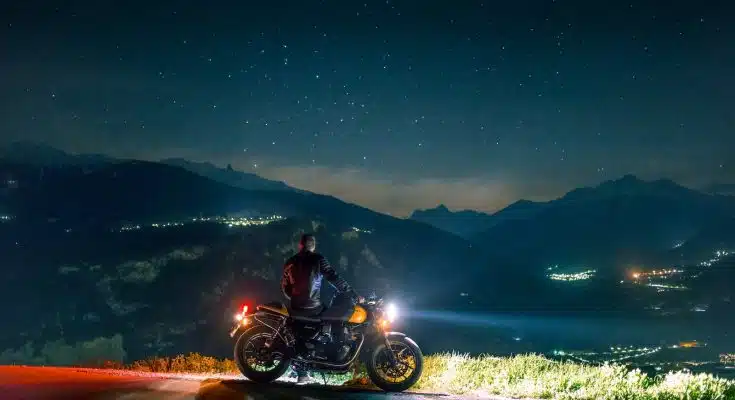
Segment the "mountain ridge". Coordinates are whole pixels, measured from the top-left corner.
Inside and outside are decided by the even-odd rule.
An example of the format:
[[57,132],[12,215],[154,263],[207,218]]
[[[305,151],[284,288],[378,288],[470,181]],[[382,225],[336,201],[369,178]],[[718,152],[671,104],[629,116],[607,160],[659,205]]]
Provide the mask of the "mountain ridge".
[[232,186],[250,190],[273,190],[304,191],[288,186],[285,182],[270,180],[253,173],[249,173],[233,169],[230,164],[225,168],[221,168],[210,162],[196,162],[180,158],[167,158],[159,161],[161,163],[180,167],[225,184]]
[[[101,154],[71,153],[45,144],[28,141],[16,141],[0,147],[0,160],[11,163],[57,168],[74,166],[78,167],[97,168],[114,163],[128,162],[137,160],[116,158]],[[164,164],[180,167],[218,182],[249,190],[284,190],[305,192],[302,190],[293,188],[280,181],[269,180],[258,175],[228,168],[221,168],[210,162],[196,162],[177,157],[153,161]]]
[[436,207],[428,209],[418,209],[412,212],[408,219],[428,224],[465,238],[470,237],[484,228],[490,220],[491,215],[473,210],[468,210],[450,211],[443,203]]
[[[644,181],[632,175],[626,175],[618,179],[605,181],[596,186],[573,189],[557,199],[542,203],[524,204],[525,211],[520,218],[505,219],[473,237],[473,241],[489,246],[494,254],[505,256],[514,254],[536,264],[539,269],[548,264],[568,263],[611,264],[616,268],[624,268],[624,260],[642,262],[656,260],[671,249],[673,243],[684,241],[717,221],[735,215],[735,202],[731,197],[708,194],[679,185],[670,180]],[[497,217],[509,212],[505,209],[493,215]]]

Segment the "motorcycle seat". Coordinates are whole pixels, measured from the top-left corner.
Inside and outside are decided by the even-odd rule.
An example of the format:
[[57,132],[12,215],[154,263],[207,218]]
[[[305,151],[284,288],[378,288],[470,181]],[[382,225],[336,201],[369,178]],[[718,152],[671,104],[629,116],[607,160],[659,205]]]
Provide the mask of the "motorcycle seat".
[[314,323],[321,322],[320,313],[324,310],[321,307],[313,309],[296,309],[289,307],[288,309],[290,318],[296,321],[309,322]]

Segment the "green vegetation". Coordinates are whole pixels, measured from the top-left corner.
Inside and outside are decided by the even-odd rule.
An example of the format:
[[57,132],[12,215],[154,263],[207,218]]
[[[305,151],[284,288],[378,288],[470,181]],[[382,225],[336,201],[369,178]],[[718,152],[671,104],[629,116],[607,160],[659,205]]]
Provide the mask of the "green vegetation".
[[[513,398],[582,400],[612,399],[617,400],[673,400],[677,399],[698,400],[720,400],[735,399],[735,381],[718,378],[708,374],[672,373],[652,378],[637,370],[630,370],[620,365],[589,366],[570,362],[558,362],[536,355],[520,355],[508,358],[487,356],[474,357],[458,354],[439,354],[425,357],[423,376],[411,390],[425,392],[448,393],[458,395],[498,395]],[[120,334],[109,338],[101,338],[69,345],[62,341],[48,342],[38,350],[30,342],[18,349],[0,352],[0,364],[49,365],[81,366],[111,368],[124,368],[137,371],[164,373],[240,374],[233,360],[219,359],[194,353],[172,357],[152,357],[121,366],[125,355]],[[329,385],[371,386],[363,365],[358,365],[350,373],[337,375],[314,375],[318,382]]]
[[[539,355],[520,355],[508,358],[486,356],[474,357],[456,354],[439,354],[425,357],[423,376],[411,391],[446,393],[458,395],[497,395],[515,398],[584,400],[612,399],[617,400],[670,400],[681,399],[718,400],[735,399],[735,382],[706,374],[672,373],[657,377],[650,377],[637,370],[631,371],[620,365],[591,366],[550,360]],[[131,369],[155,372],[217,373],[237,373],[237,368],[232,360],[221,360],[192,353],[188,355],[169,358],[153,358],[131,364]],[[363,366],[358,366],[351,373],[324,378],[324,383],[334,385],[370,386]]]
[[103,367],[118,366],[122,365],[126,354],[123,345],[123,337],[118,334],[108,338],[101,337],[86,341],[69,344],[62,340],[48,342],[39,347],[30,342],[17,349],[7,349],[0,353],[0,364],[36,365]]
[[589,366],[570,362],[559,362],[535,355],[520,355],[508,358],[502,358],[487,356],[475,357],[453,354],[444,354],[426,357],[423,376],[413,389],[425,391],[447,392],[455,394],[494,394],[518,398],[559,399],[643,399],[650,400],[699,399],[735,399],[735,382],[717,378],[707,374],[670,373],[659,377],[650,377],[637,370],[630,371],[621,365]]
[[186,355],[180,355],[173,357],[151,357],[144,360],[134,362],[127,367],[136,371],[140,371],[162,373],[191,373],[214,374],[225,374],[238,372],[237,366],[233,360],[225,359],[217,359],[213,357],[205,356],[198,353],[190,353]]

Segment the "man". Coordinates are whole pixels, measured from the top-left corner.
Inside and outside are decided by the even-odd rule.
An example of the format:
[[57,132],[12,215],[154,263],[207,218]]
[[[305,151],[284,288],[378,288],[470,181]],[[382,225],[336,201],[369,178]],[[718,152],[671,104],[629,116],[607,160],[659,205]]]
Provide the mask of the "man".
[[[322,313],[326,308],[321,301],[321,285],[324,277],[344,296],[339,296],[340,300],[331,305],[330,312],[335,313],[345,312],[356,302],[361,300],[346,281],[340,277],[323,255],[316,253],[316,240],[313,234],[303,234],[299,242],[299,252],[285,261],[281,283],[281,288],[284,295],[290,299],[291,309],[294,314],[305,316],[316,316]],[[333,342],[335,346],[343,341],[342,322],[333,322],[331,329]],[[303,384],[309,381],[306,371],[298,370],[298,383]],[[344,294],[353,300],[353,304],[346,304]],[[338,359],[341,354],[337,353]]]

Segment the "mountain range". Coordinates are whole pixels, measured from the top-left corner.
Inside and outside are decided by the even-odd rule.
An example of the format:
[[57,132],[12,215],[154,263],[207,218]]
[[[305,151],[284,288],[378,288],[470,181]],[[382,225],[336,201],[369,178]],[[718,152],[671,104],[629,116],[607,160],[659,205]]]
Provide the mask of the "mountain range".
[[[652,301],[651,294],[632,294],[617,283],[631,265],[656,267],[700,260],[719,248],[735,248],[735,202],[732,197],[694,191],[667,180],[644,181],[631,175],[573,191],[548,202],[519,201],[491,215],[470,211],[453,213],[444,206],[415,212],[409,219],[394,218],[329,196],[306,192],[229,168],[174,159],[157,162],[112,159],[104,156],[73,155],[45,146],[22,143],[0,153],[0,212],[13,217],[0,223],[0,260],[7,278],[0,302],[15,305],[6,310],[7,332],[23,332],[20,342],[16,335],[0,336],[0,347],[16,348],[26,341],[41,343],[61,339],[72,341],[118,333],[129,339],[128,351],[139,356],[153,348],[173,352],[210,346],[215,352],[229,350],[216,345],[227,327],[229,314],[245,297],[269,300],[278,295],[278,278],[283,260],[292,250],[300,232],[316,231],[320,249],[362,292],[374,289],[397,297],[408,306],[431,310],[641,310]],[[583,266],[599,271],[600,280],[562,291],[545,276],[549,265]],[[239,228],[213,223],[189,223],[194,217],[258,217],[277,215],[282,219],[265,225]],[[414,322],[422,337],[440,347],[430,325]],[[164,229],[147,228],[151,223],[176,222],[175,226]],[[707,297],[706,287],[696,292],[697,302]],[[121,231],[121,225],[143,226],[139,230]]]
[[[0,159],[7,163],[47,167],[48,168],[71,167],[83,167],[88,170],[114,163],[133,160],[123,160],[99,154],[72,154],[44,144],[26,141],[16,141],[0,148]],[[229,164],[225,169],[208,162],[195,162],[180,158],[168,158],[159,161],[160,163],[181,168],[224,184],[248,190],[282,190],[299,191],[282,182],[265,179],[255,174],[234,170]]]
[[282,182],[265,179],[255,174],[234,170],[230,164],[225,168],[221,168],[209,162],[194,162],[181,158],[170,158],[161,160],[161,163],[182,168],[197,174],[227,185],[248,190],[277,190],[298,191],[300,190],[291,187]]
[[410,219],[425,223],[458,235],[465,238],[468,238],[492,225],[493,217],[488,214],[471,210],[465,210],[453,212],[448,209],[445,205],[441,204],[433,209],[416,210],[410,215]]
[[702,257],[702,244],[696,252],[687,243],[699,237],[713,238],[714,232],[724,232],[735,212],[735,198],[686,188],[668,180],[644,181],[630,174],[595,186],[574,189],[558,199],[542,202],[520,200],[492,214],[466,210],[453,212],[443,205],[427,210],[416,210],[408,220],[397,219],[329,196],[316,194],[292,188],[284,183],[208,163],[192,162],[182,159],[166,159],[159,162],[114,159],[103,155],[72,155],[49,146],[18,141],[0,150],[0,157],[6,176],[18,177],[22,184],[0,202],[0,206],[24,219],[65,219],[77,224],[89,224],[240,212],[273,213],[289,217],[319,218],[340,223],[344,221],[367,226],[384,225],[393,229],[431,232],[431,236],[442,237],[445,242],[480,246],[492,259],[511,260],[542,271],[544,265],[562,263],[599,265],[603,268],[620,267],[630,263],[671,262],[672,247],[680,253],[691,248],[691,258]]
[[[412,218],[460,235],[482,246],[494,255],[534,263],[540,268],[545,265],[566,264],[580,264],[624,268],[632,264],[674,262],[679,261],[670,258],[674,246],[678,253],[686,252],[693,260],[715,250],[712,246],[688,246],[689,241],[696,242],[699,237],[716,235],[726,236],[727,227],[735,228],[731,221],[735,211],[735,197],[707,193],[683,187],[670,180],[644,181],[632,175],[627,175],[617,179],[604,182],[594,187],[578,188],[555,200],[544,202],[519,201],[491,215],[462,211],[453,213],[443,206],[415,213]],[[735,246],[735,242],[724,240],[715,241],[720,246]]]

